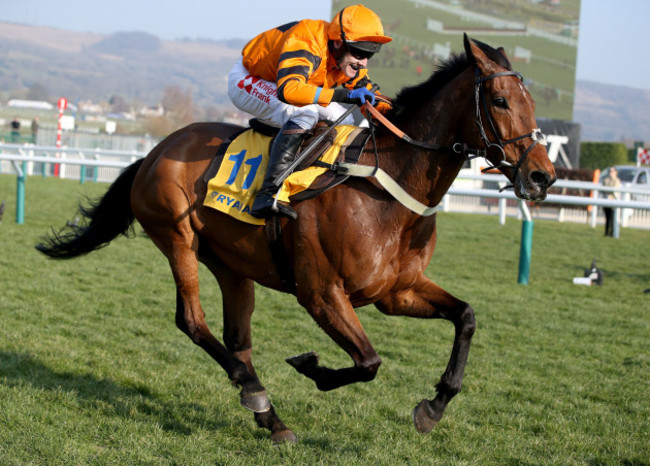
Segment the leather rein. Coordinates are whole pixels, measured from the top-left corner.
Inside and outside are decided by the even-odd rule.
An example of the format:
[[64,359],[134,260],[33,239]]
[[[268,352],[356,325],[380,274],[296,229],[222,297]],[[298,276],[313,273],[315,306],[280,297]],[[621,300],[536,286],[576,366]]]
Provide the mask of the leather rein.
[[[469,160],[480,157],[487,159],[487,153],[490,148],[495,147],[500,150],[503,156],[501,161],[482,170],[483,173],[493,169],[510,168],[515,169],[515,181],[519,175],[519,168],[530,152],[537,144],[547,145],[545,136],[539,128],[535,128],[531,132],[510,139],[502,140],[489,111],[483,83],[494,78],[505,76],[515,76],[523,80],[522,74],[515,71],[504,71],[482,77],[478,68],[476,68],[474,86],[476,114],[475,121],[485,148],[481,149],[470,148],[467,144],[458,142],[447,146],[415,140],[396,127],[368,102],[365,103],[365,107],[371,116],[375,118],[401,139],[410,144],[427,150],[451,152],[465,156]],[[530,138],[533,142],[523,153],[515,166],[506,160],[505,146],[525,138]],[[490,141],[485,130],[480,111],[481,102],[492,133],[496,136],[497,142]],[[512,184],[501,189],[506,189],[514,187]]]

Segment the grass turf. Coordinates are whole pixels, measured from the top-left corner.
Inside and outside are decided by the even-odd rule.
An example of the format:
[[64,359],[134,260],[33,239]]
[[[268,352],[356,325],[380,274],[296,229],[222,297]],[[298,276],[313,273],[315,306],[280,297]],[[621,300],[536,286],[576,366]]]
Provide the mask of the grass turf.
[[[475,307],[478,326],[469,358],[463,390],[450,404],[440,424],[428,435],[417,434],[410,419],[412,408],[423,398],[433,398],[435,385],[448,360],[454,331],[448,322],[386,317],[371,306],[357,310],[363,325],[384,362],[375,381],[323,393],[284,362],[284,357],[316,349],[324,364],[335,368],[351,365],[346,355],[321,331],[291,296],[259,288],[253,322],[254,362],[280,416],[298,434],[299,444],[273,447],[266,431],[256,427],[251,413],[239,406],[238,391],[231,387],[223,370],[174,326],[175,291],[167,262],[137,226],[135,239],[120,238],[106,248],[83,258],[61,262],[50,261],[32,248],[51,226],[59,227],[72,218],[80,195],[100,196],[108,186],[28,177],[26,224],[14,224],[15,176],[0,174],[0,198],[8,200],[0,234],[0,464],[620,464],[650,464],[648,391],[650,367],[648,335],[650,273],[647,263],[648,231],[623,229],[620,240],[603,237],[601,230],[582,225],[535,221],[530,285],[516,285],[521,223],[511,219],[502,227],[495,217],[439,213],[439,245],[427,272],[437,283]],[[201,270],[202,300],[214,335],[221,335],[221,300],[217,285],[205,268]],[[603,287],[572,285],[595,256],[606,277]]]

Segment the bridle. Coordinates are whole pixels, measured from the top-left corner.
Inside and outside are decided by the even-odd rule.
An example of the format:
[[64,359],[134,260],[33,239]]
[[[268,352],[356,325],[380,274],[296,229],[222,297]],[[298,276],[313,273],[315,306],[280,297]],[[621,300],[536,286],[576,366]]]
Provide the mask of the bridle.
[[[488,109],[483,82],[503,76],[515,76],[523,80],[522,74],[515,71],[507,71],[495,73],[487,76],[481,76],[477,66],[475,73],[474,89],[476,113],[475,121],[477,125],[481,140],[486,148],[481,149],[471,148],[466,144],[457,142],[450,146],[435,144],[413,139],[397,128],[373,107],[369,103],[365,104],[366,109],[396,135],[411,145],[429,150],[451,152],[465,156],[469,160],[481,157],[487,159],[487,153],[490,148],[495,147],[500,150],[503,156],[501,161],[482,170],[484,172],[494,169],[515,169],[515,183],[519,173],[519,168],[533,148],[538,144],[547,145],[546,137],[538,127],[530,132],[510,139],[503,140],[499,133]],[[531,145],[527,147],[515,165],[506,160],[505,146],[528,137],[533,141]],[[481,114],[481,102],[490,127],[497,140],[496,142],[491,142],[486,133]],[[513,187],[513,185],[507,185],[504,189]]]
[[[481,140],[486,147],[482,149],[473,149],[466,144],[457,142],[449,146],[445,146],[412,139],[389,121],[375,108],[367,100],[364,105],[370,122],[370,132],[375,159],[375,165],[361,165],[356,163],[342,162],[337,162],[333,164],[315,162],[315,165],[333,170],[345,175],[364,178],[374,177],[376,181],[400,203],[415,213],[424,216],[434,215],[438,211],[439,206],[428,207],[415,199],[409,194],[379,166],[379,160],[372,117],[376,118],[399,138],[410,144],[427,150],[452,152],[463,156],[467,159],[479,157],[486,158],[487,152],[491,147],[497,147],[501,152],[504,158],[497,164],[491,165],[484,171],[496,168],[503,172],[504,168],[515,168],[514,182],[516,183],[519,173],[519,169],[524,159],[537,144],[546,144],[546,139],[539,128],[534,129],[529,133],[503,141],[497,130],[488,108],[482,84],[488,80],[504,76],[515,76],[522,80],[521,74],[514,71],[505,71],[482,77],[477,69],[474,84],[475,88],[476,116],[475,121],[478,127]],[[534,141],[523,153],[516,165],[506,161],[505,145],[530,137]],[[481,116],[480,105],[482,100],[486,116],[497,142],[491,142],[486,133]],[[514,187],[513,184],[500,189],[502,190]],[[381,95],[376,98],[381,99]]]
[[[494,169],[511,168],[515,170],[515,181],[519,173],[519,168],[533,148],[538,144],[547,145],[546,137],[538,127],[528,133],[503,141],[489,112],[483,84],[486,81],[503,76],[515,76],[523,81],[523,77],[519,72],[513,71],[507,71],[495,73],[487,76],[482,77],[478,68],[476,68],[476,78],[474,83],[475,87],[476,121],[479,131],[480,136],[485,146],[485,154],[490,148],[495,147],[500,150],[503,156],[501,161],[482,170],[484,172]],[[519,159],[515,166],[506,160],[505,146],[509,144],[529,137],[534,142],[528,146]],[[480,103],[482,104],[486,117],[491,129],[497,140],[496,143],[490,141],[486,133],[481,116]]]

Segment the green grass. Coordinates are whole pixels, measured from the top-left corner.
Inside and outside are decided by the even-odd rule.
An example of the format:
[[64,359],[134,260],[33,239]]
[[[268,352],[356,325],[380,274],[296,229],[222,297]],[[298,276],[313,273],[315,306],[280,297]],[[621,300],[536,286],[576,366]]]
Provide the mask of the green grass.
[[[530,285],[516,285],[521,223],[510,218],[504,227],[493,217],[440,213],[438,247],[428,272],[442,287],[474,305],[478,326],[470,354],[463,391],[451,403],[441,423],[428,435],[418,435],[411,422],[411,410],[423,397],[433,398],[434,386],[447,363],[453,336],[449,322],[386,317],[370,306],[358,311],[367,333],[384,362],[375,381],[323,393],[284,362],[284,357],[316,349],[325,364],[336,368],[351,364],[346,355],[324,334],[290,296],[259,288],[253,324],[254,356],[258,372],[282,418],[299,436],[299,444],[273,447],[266,431],[256,427],[251,413],[239,406],[238,391],[230,386],[224,371],[174,326],[175,293],[167,262],[138,227],[134,239],[122,239],[86,257],[64,262],[49,261],[32,248],[51,225],[59,227],[72,217],[80,194],[101,195],[107,186],[28,177],[26,223],[14,224],[15,176],[0,174],[0,200],[8,200],[0,234],[0,465],[43,464],[496,464],[649,464],[650,390],[649,298],[648,231],[623,229],[620,240],[603,237],[602,227],[535,221]],[[214,280],[202,269],[202,300],[214,334],[221,335],[221,298]],[[571,277],[580,276],[594,256],[605,273],[604,287],[574,286]]]

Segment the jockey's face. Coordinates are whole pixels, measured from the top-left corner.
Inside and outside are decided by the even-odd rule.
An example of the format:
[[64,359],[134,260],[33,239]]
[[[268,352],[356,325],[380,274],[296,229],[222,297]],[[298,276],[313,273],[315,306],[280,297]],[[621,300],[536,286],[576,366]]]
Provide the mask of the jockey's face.
[[361,59],[356,57],[348,51],[343,56],[339,64],[339,67],[348,78],[354,78],[359,70],[367,67],[368,62],[368,58]]
[[349,50],[343,45],[342,41],[335,41],[335,47],[340,48],[343,52],[341,57],[338,61],[338,66],[343,73],[349,78],[354,78],[359,70],[367,67],[369,56],[362,56]]

